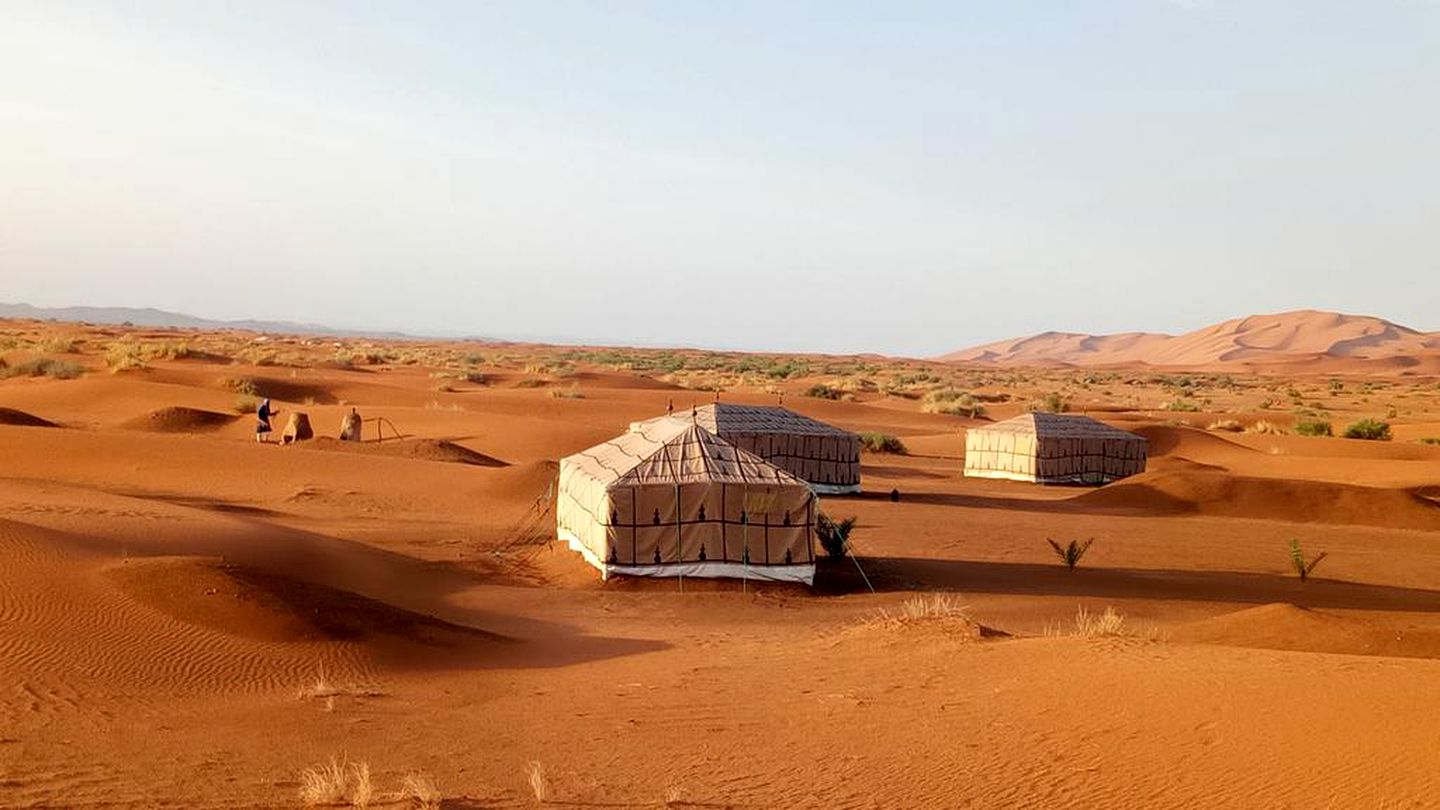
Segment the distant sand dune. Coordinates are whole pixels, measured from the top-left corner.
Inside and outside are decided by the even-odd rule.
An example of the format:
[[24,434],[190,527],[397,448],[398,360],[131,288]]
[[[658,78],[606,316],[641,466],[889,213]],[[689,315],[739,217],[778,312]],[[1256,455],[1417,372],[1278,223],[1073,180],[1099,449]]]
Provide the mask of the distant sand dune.
[[1314,372],[1353,370],[1393,371],[1410,370],[1423,373],[1440,368],[1440,334],[1427,334],[1377,318],[1311,310],[1238,318],[1178,336],[1150,333],[1127,333],[1106,335],[1048,332],[1030,337],[1001,341],[943,355],[939,360],[961,363],[991,363],[1001,365],[1151,366],[1205,369],[1232,367],[1285,365]]

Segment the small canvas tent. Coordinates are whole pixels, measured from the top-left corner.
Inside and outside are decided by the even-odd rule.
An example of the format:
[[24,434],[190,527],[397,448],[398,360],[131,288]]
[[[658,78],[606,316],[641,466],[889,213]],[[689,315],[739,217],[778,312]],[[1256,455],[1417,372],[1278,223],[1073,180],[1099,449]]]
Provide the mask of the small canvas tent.
[[[860,492],[860,440],[858,435],[780,407],[714,403],[659,419],[674,419],[697,424],[733,445],[756,455],[806,481],[818,494],[842,494]],[[631,425],[633,429],[657,421],[653,419]]]
[[662,419],[640,426],[613,440],[565,458],[560,463],[557,509],[557,535],[601,571],[602,575],[728,577],[812,583],[814,574],[813,528],[819,511],[815,496],[804,481],[750,453],[733,446],[700,425],[677,419]]
[[1085,416],[1069,414],[1030,413],[983,427],[969,429],[966,435],[965,476],[1008,479],[1044,483],[1101,484],[1145,471],[1147,455],[1146,438],[1110,426]]

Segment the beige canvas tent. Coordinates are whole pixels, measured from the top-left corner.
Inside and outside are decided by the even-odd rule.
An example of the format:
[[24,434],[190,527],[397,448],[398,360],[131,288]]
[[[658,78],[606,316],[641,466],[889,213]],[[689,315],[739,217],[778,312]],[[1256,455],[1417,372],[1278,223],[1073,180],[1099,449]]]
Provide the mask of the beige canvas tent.
[[1068,414],[1030,413],[984,427],[968,429],[966,436],[965,476],[1008,479],[1044,483],[1101,484],[1145,471],[1147,455],[1146,438],[1107,425],[1085,416]]
[[561,460],[557,507],[557,535],[601,571],[602,575],[728,577],[812,583],[814,575],[813,527],[819,511],[815,496],[804,481],[752,454],[731,445],[702,426],[677,419],[664,419],[637,426],[618,438]]
[[[842,494],[860,492],[860,440],[858,435],[780,407],[714,403],[658,419],[674,419],[697,424],[736,446],[752,453],[808,482],[818,494]],[[631,425],[633,429],[658,420],[648,420]]]

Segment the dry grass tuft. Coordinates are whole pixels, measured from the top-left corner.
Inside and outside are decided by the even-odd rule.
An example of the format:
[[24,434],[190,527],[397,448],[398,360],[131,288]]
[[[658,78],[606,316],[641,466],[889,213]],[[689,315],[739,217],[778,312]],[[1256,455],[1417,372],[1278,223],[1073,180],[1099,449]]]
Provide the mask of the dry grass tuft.
[[1086,638],[1104,638],[1123,637],[1129,635],[1125,625],[1126,620],[1124,615],[1117,612],[1113,607],[1107,606],[1103,612],[1097,615],[1090,612],[1082,606],[1077,609],[1074,634]]
[[1094,613],[1079,605],[1072,627],[1067,632],[1063,625],[1045,628],[1045,636],[1063,636],[1067,635],[1090,639],[1125,639],[1156,642],[1164,641],[1168,635],[1153,624],[1137,628],[1127,623],[1125,615],[1108,606],[1101,613]]
[[551,794],[550,786],[542,763],[538,761],[531,761],[527,768],[528,781],[536,801],[542,804],[548,802]]
[[428,774],[419,772],[410,772],[404,778],[399,799],[406,802],[415,810],[439,810],[443,797],[433,777]]
[[310,684],[301,687],[297,693],[297,700],[332,699],[336,697],[380,697],[386,693],[375,687],[349,682],[343,684],[331,681],[322,670]]
[[1284,435],[1288,432],[1280,426],[1267,420],[1258,420],[1249,427],[1245,432],[1250,433],[1272,435]]
[[949,594],[935,594],[927,598],[918,594],[906,600],[901,609],[901,614],[905,619],[918,620],[940,618],[955,618],[970,619],[970,607],[961,604]]
[[342,802],[346,798],[349,779],[349,768],[345,762],[332,757],[328,763],[314,768],[307,768],[301,773],[299,795],[301,802],[307,806],[334,804]]
[[1237,420],[1231,419],[1221,419],[1212,422],[1207,426],[1207,430],[1214,431],[1239,432],[1244,430],[1243,424]]
[[367,762],[350,763],[345,760],[332,757],[327,764],[305,770],[301,773],[299,795],[301,802],[307,806],[319,806],[347,804],[357,808],[367,808],[376,796],[369,766]]
[[969,606],[961,604],[956,598],[948,594],[917,595],[906,600],[898,610],[881,609],[863,623],[864,626],[898,628],[933,624],[939,626],[964,625],[968,634],[978,637],[981,633],[979,626],[972,619]]
[[361,762],[351,766],[350,804],[356,808],[367,808],[373,797],[373,788],[368,763]]

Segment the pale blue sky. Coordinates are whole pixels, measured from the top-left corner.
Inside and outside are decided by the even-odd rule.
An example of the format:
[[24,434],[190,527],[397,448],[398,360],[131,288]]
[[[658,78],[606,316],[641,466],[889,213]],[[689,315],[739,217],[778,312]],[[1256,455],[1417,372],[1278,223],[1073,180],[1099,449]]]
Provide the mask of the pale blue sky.
[[1078,0],[859,4],[828,2],[107,3],[0,2],[0,302],[155,306],[216,318],[280,318],[421,332],[783,350],[866,351],[920,355],[1047,329],[1181,331],[1237,315],[1314,306],[1378,315],[1424,329],[1440,329],[1440,4],[1418,0],[1264,2],[1260,0]]

